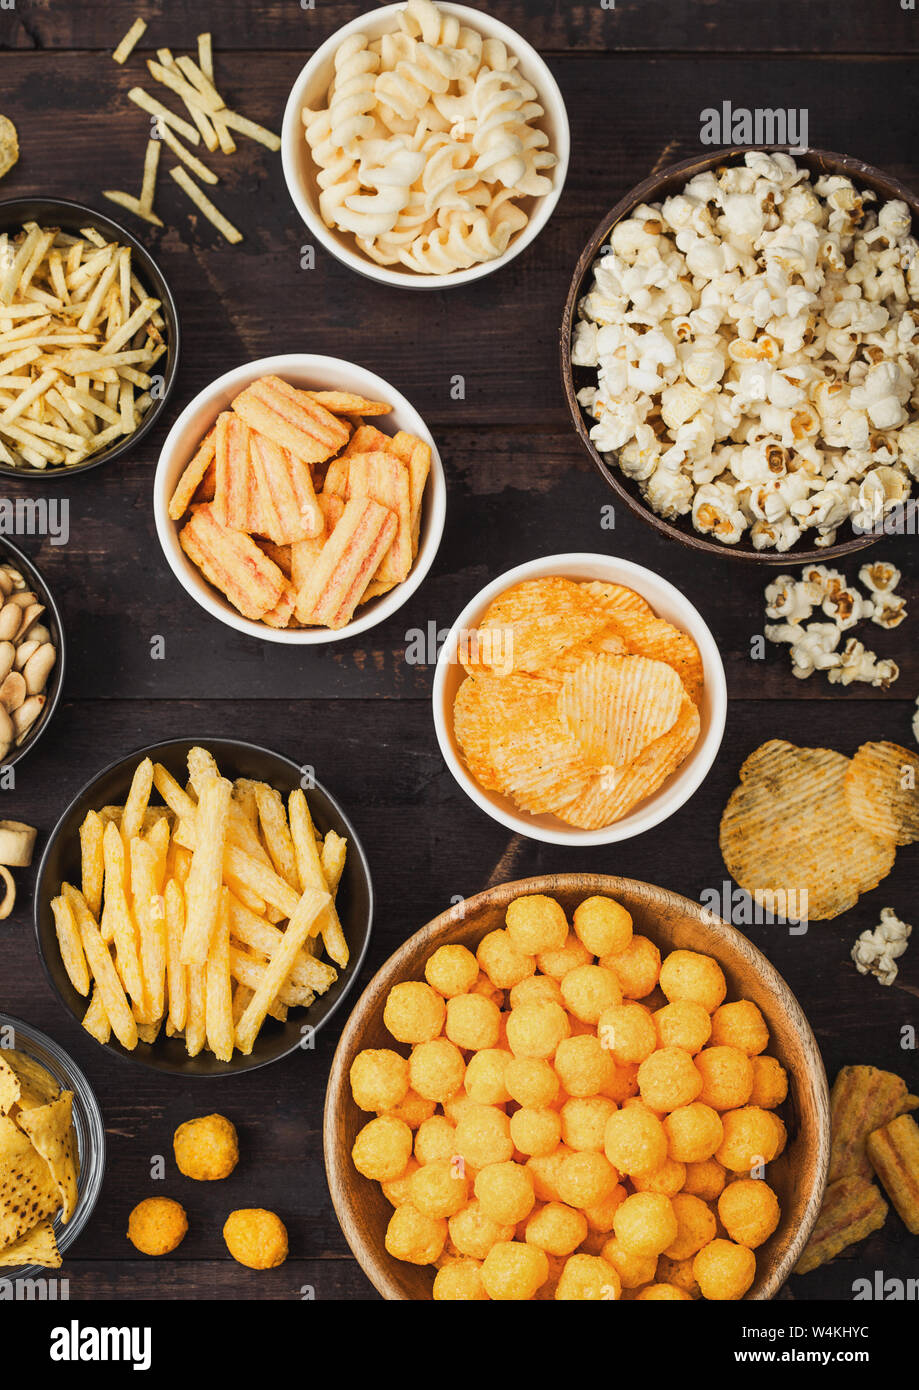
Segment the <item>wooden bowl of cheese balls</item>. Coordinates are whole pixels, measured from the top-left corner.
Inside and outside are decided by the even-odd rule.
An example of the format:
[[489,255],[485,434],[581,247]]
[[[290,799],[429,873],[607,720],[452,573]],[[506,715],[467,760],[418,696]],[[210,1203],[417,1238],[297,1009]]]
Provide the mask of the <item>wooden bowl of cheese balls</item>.
[[[855,158],[826,150],[771,146],[720,148],[659,170],[627,193],[598,224],[579,259],[570,284],[560,332],[560,360],[563,385],[572,421],[582,444],[619,503],[663,535],[699,551],[768,564],[815,563],[852,553],[906,526],[917,500],[910,498],[910,477],[898,460],[897,432],[915,419],[905,392],[899,425],[895,400],[862,412],[869,442],[852,435],[866,459],[865,473],[889,467],[894,501],[872,480],[864,498],[839,492],[837,462],[846,451],[838,420],[832,421],[829,444],[823,424],[831,421],[830,406],[808,419],[816,407],[809,390],[824,375],[834,389],[877,365],[876,328],[856,332],[850,361],[843,363],[828,351],[816,351],[813,334],[827,334],[823,307],[807,311],[787,297],[785,310],[805,313],[809,337],[797,343],[790,320],[758,317],[741,327],[738,304],[725,306],[721,319],[699,329],[688,309],[690,297],[698,308],[703,288],[712,296],[713,275],[719,269],[729,230],[720,202],[704,203],[720,230],[706,216],[686,226],[688,250],[695,228],[701,229],[691,266],[682,247],[681,280],[661,288],[648,268],[643,288],[634,287],[643,305],[617,291],[589,324],[585,300],[595,288],[595,270],[617,236],[625,257],[648,256],[663,232],[673,253],[677,228],[657,218],[635,219],[635,210],[679,199],[693,179],[734,179],[750,157],[790,157],[812,187],[822,179],[849,181],[857,194],[841,234],[842,259],[835,269],[828,264],[822,242],[816,269],[842,282],[853,256],[854,239],[891,201],[907,208],[897,232],[901,240],[919,229],[919,198],[895,178]],[[697,341],[723,355],[723,371],[714,370],[704,352],[688,371],[630,350],[628,343],[604,342],[606,392],[589,399],[600,384],[590,338],[595,326],[620,324],[620,310],[629,312],[631,325],[643,336],[662,326],[683,354]],[[779,377],[789,369],[817,370],[811,381],[773,380],[783,394],[774,398],[771,384],[752,385],[752,396],[741,395],[741,420],[716,419],[714,401],[729,401],[728,379],[763,368]],[[755,504],[726,470],[732,453],[751,440],[768,452],[758,473],[748,456],[739,465],[746,481],[755,478],[758,495]],[[651,378],[676,372],[675,385],[705,397],[696,415],[682,396],[666,402]],[[714,435],[691,433],[707,409],[714,422]],[[831,485],[828,490],[796,486],[807,472]],[[818,199],[824,223],[836,215],[828,192]],[[763,275],[765,257],[757,248],[754,263],[738,273]],[[793,296],[803,289],[803,276],[793,267],[788,276]],[[874,228],[869,253],[880,255],[896,238],[877,241]],[[635,382],[639,402],[652,398],[649,412],[629,407]],[[641,239],[643,226],[650,228],[640,248],[619,225],[626,224]],[[716,451],[725,471],[719,475],[708,466]],[[731,479],[729,492],[712,485],[726,477]],[[694,190],[702,197],[713,189],[697,183]],[[672,456],[666,468],[656,467],[663,454]],[[919,308],[911,292],[904,309]],[[756,358],[758,343],[772,356]],[[796,210],[790,220],[811,216]],[[775,187],[780,200],[790,191]]]
[[455,905],[414,934],[377,972],[351,1013],[332,1063],[324,1114],[324,1150],[330,1193],[346,1239],[369,1280],[386,1299],[444,1301],[766,1299],[774,1297],[800,1257],[821,1206],[829,1156],[829,1109],[825,1074],[815,1039],[798,1002],[771,964],[741,933],[698,904],[654,885],[616,876],[567,873],[505,883]]

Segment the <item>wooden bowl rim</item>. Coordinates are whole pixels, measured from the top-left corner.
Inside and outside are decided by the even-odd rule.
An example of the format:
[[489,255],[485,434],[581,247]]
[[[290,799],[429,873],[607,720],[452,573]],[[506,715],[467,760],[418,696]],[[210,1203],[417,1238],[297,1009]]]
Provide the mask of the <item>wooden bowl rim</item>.
[[660,517],[628,486],[617,468],[609,466],[590,438],[585,417],[577,399],[571,355],[571,341],[579,303],[584,293],[584,282],[613,226],[641,203],[659,201],[665,186],[754,152],[787,153],[812,170],[846,175],[889,198],[904,200],[919,226],[919,196],[887,173],[852,156],[817,148],[800,149],[789,145],[760,145],[756,146],[728,146],[669,165],[633,187],[596,226],[578,260],[568,290],[560,332],[559,345],[563,390],[575,430],[601,476],[632,513],[651,526],[660,534],[700,552],[722,556],[735,560],[775,565],[820,563],[864,549],[884,538],[883,534],[854,535],[829,547],[793,548],[783,552],[754,550],[749,542],[740,541],[737,546],[722,545]]
[[829,1090],[817,1040],[794,993],[766,956],[735,927],[701,908],[700,904],[660,886],[622,876],[593,873],[564,873],[539,875],[490,887],[439,914],[406,940],[378,969],[355,1002],[338,1042],[329,1073],[323,1116],[323,1143],[327,1184],[342,1231],[365,1275],[386,1300],[407,1301],[399,1282],[390,1272],[395,1261],[372,1243],[352,1210],[351,1193],[356,1175],[348,1164],[339,1164],[336,1125],[342,1104],[353,1104],[348,1087],[348,1056],[360,1037],[371,996],[407,977],[408,967],[422,951],[437,945],[486,905],[504,907],[521,894],[565,892],[603,893],[615,897],[624,891],[644,898],[650,909],[670,908],[691,917],[713,934],[712,954],[717,958],[717,942],[728,941],[753,969],[785,1010],[790,1027],[813,1062],[804,1075],[792,1077],[796,1085],[808,1090],[815,1115],[816,1142],[813,1154],[813,1181],[802,1219],[786,1250],[753,1298],[760,1301],[772,1299],[792,1272],[816,1222],[825,1189],[830,1156]]

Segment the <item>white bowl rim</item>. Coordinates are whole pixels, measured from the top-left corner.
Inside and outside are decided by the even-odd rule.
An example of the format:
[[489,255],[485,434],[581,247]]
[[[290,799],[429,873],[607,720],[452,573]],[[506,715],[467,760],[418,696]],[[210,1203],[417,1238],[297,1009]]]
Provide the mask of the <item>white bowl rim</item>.
[[[344,359],[310,353],[288,353],[249,361],[225,372],[196,394],[175,420],[161,448],[154,478],[154,514],[157,537],[168,564],[184,590],[212,617],[239,632],[262,640],[292,646],[322,645],[355,637],[393,616],[422,584],[438,553],[446,518],[446,478],[436,442],[419,412],[403,394],[375,372]],[[407,578],[372,603],[364,614],[337,631],[323,628],[275,629],[239,614],[200,573],[182,551],[178,541],[178,524],[168,516],[168,501],[172,488],[165,479],[183,432],[197,413],[228,391],[240,389],[258,376],[291,372],[328,374],[329,386],[335,386],[335,372],[343,369],[356,374],[367,383],[361,388],[391,402],[395,410],[407,417],[407,427],[431,446],[431,466],[425,493],[421,535],[417,557]]]
[[[694,795],[710,771],[722,743],[727,713],[727,683],[718,646],[701,613],[675,585],[653,570],[628,560],[599,552],[567,552],[524,562],[498,576],[476,594],[454,621],[439,652],[435,671],[432,700],[435,731],[444,761],[459,786],[486,814],[510,830],[528,838],[555,845],[584,846],[612,844],[634,838],[668,819]],[[460,631],[475,626],[475,619],[493,598],[523,580],[558,575],[580,579],[582,575],[570,575],[570,571],[587,567],[597,568],[596,578],[626,583],[645,595],[643,584],[657,589],[694,621],[690,634],[699,648],[709,700],[708,726],[685,763],[666,781],[667,795],[610,825],[594,831],[568,827],[554,817],[544,818],[553,824],[541,824],[543,818],[508,810],[496,804],[474,779],[452,746],[455,736],[443,710],[446,681],[451,667],[450,655]]]
[[438,275],[423,275],[380,265],[340,241],[313,212],[303,194],[297,162],[302,136],[301,110],[305,104],[305,91],[315,73],[346,37],[393,17],[406,6],[402,3],[387,5],[364,13],[333,32],[303,66],[290,91],[282,122],[282,167],[289,194],[304,224],[330,254],[357,273],[384,284],[419,290],[441,289],[469,283],[499,270],[532,243],[552,217],[564,188],[569,167],[571,138],[566,106],[559,85],[542,56],[520,33],[484,11],[447,0],[436,0],[437,7],[490,37],[501,39],[520,61],[522,67],[539,77],[533,83],[557,130],[553,150],[557,157],[552,190],[537,200],[533,215],[500,257],[460,270]]

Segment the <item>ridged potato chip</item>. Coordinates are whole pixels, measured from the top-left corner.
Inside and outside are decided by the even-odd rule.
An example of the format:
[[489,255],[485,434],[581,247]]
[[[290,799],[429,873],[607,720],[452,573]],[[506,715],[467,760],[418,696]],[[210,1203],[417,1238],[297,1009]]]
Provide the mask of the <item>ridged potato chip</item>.
[[588,655],[566,678],[559,696],[559,710],[586,757],[597,763],[619,768],[635,759],[648,745],[672,728],[680,712],[685,693],[681,680],[672,667],[642,656]]
[[623,612],[634,612],[651,617],[655,616],[652,606],[640,595],[626,586],[602,581],[590,581],[581,586],[583,591],[612,614]]
[[721,820],[720,845],[725,864],[734,879],[766,910],[791,902],[796,905],[795,913],[814,921],[832,918],[854,906],[860,895],[875,887],[892,869],[896,853],[894,844],[872,835],[852,817],[847,807],[844,786],[850,759],[832,750],[800,748],[782,740],[771,740],[755,750],[740,768],[740,783],[729,799]]
[[919,840],[919,755],[891,742],[864,743],[854,755],[845,778],[845,798],[848,811],[860,825],[880,839],[889,839],[900,846]]
[[530,707],[554,692],[555,687],[534,678],[523,676],[498,677],[481,673],[463,680],[454,703],[454,730],[466,762],[476,779],[486,789],[502,792],[506,791],[495,764],[492,749],[492,735],[503,738],[507,731],[513,732],[515,721],[524,721],[530,717]]
[[613,628],[624,640],[632,653],[669,664],[676,671],[694,702],[700,704],[703,681],[703,665],[697,645],[691,636],[660,618],[624,607],[611,614]]
[[583,596],[579,585],[566,579],[550,577],[523,582],[500,595],[487,609],[476,630],[477,638],[463,655],[463,664],[469,672],[484,670],[506,675],[515,672],[541,674],[572,648],[590,639],[608,625],[607,615]]

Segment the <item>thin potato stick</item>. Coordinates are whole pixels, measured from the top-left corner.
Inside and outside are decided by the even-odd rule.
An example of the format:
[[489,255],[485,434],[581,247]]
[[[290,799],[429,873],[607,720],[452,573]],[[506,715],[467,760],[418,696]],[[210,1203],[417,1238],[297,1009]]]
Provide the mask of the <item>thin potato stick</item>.
[[154,848],[138,836],[130,841],[131,887],[134,910],[140,934],[141,951],[140,956],[147,1016],[146,1021],[152,1023],[161,1019],[164,1011],[166,959],[166,931],[164,902],[157,890],[157,854]]
[[165,223],[154,213],[144,207],[138,198],[119,190],[103,190],[103,196],[108,200],[132,212],[139,217],[152,225],[163,227]]
[[127,897],[126,886],[126,865],[124,845],[115,823],[108,823],[104,834],[105,883],[102,936],[105,941],[114,940],[119,969],[125,988],[141,1018],[146,1019],[146,1006],[137,932]]
[[257,805],[262,831],[269,855],[277,873],[295,890],[302,886],[299,881],[294,847],[281,795],[273,788],[259,786],[256,790]]
[[[257,914],[252,912],[231,895],[230,908],[230,929],[232,938],[268,957],[273,955],[281,943],[284,933]],[[296,958],[289,977],[291,983],[303,985],[319,994],[326,992],[337,979],[338,974],[334,967],[311,956],[304,949]]]
[[152,212],[158,166],[161,153],[161,144],[159,140],[151,137],[148,141],[145,156],[141,193],[139,201],[142,208],[147,212]]
[[280,149],[281,143],[280,137],[273,132],[241,115],[227,108],[222,108],[219,113],[220,122],[246,136],[275,152]]
[[311,926],[316,917],[330,901],[329,894],[308,888],[302,895],[284,933],[281,944],[269,963],[256,991],[236,1029],[236,1040],[238,1048],[247,1055],[251,1053],[257,1035],[272,1002],[286,981],[294,961],[309,935]]
[[228,908],[229,892],[225,887],[220,893],[220,909],[213,942],[206,966],[206,1026],[207,1044],[218,1060],[226,1062],[231,1061],[234,1045],[234,1026],[232,1014],[232,984],[230,971],[229,922]]
[[62,960],[71,983],[80,995],[86,996],[90,989],[90,978],[80,934],[71,905],[64,897],[55,897],[51,903],[55,924],[56,933]]
[[113,52],[112,57],[119,64],[123,65],[131,54],[135,47],[146,31],[147,25],[143,18],[137,17]]
[[188,142],[195,145],[199,144],[201,138],[198,131],[182,118],[176,115],[156,99],[149,95],[143,88],[135,87],[128,92],[127,97],[149,114],[158,117],[172,128]]
[[206,1039],[206,966],[188,966],[188,1015],[185,1031],[186,1049],[190,1057],[197,1056],[204,1047]]
[[79,928],[84,951],[94,978],[99,987],[105,1010],[116,1036],[123,1046],[130,1050],[136,1047],[138,1039],[137,1026],[107,947],[102,938],[97,924],[87,906],[82,894],[70,884],[64,882],[62,889],[73,909]]
[[102,1001],[102,996],[97,984],[93,989],[91,1001],[82,1021],[83,1028],[100,1043],[104,1045],[109,1042],[111,1035],[111,1026]]
[[134,773],[122,816],[120,829],[126,850],[128,850],[133,837],[140,834],[143,827],[144,815],[148,805],[153,783],[153,764],[148,756],[139,763]]
[[169,1007],[168,1016],[169,1024],[175,1032],[180,1033],[185,1030],[188,1008],[188,984],[187,969],[181,962],[181,947],[185,923],[184,896],[177,880],[171,877],[165,887],[164,897],[166,920],[166,957],[168,1000]]
[[[165,123],[161,123],[158,134],[159,139],[200,179],[204,182],[212,185],[218,183],[218,176],[184,146]],[[214,136],[214,148],[217,149],[217,140]]]
[[212,36],[208,30],[197,35],[198,59],[198,66],[211,83],[214,78]]
[[[307,802],[302,790],[298,789],[290,794],[288,805],[291,832],[294,845],[301,889],[313,887],[325,892],[329,891],[322,867],[321,859]],[[332,960],[343,968],[347,966],[350,953],[331,893],[328,907],[317,920],[313,934],[321,934],[327,951]]]
[[81,864],[81,884],[83,893],[90,911],[98,920],[102,905],[102,895],[104,874],[103,825],[97,812],[91,809],[80,826]]
[[169,170],[171,176],[218,231],[232,244],[236,244],[243,240],[242,234],[216,207],[181,166],[176,166]]
[[190,873],[186,887],[186,924],[181,957],[183,964],[204,966],[219,910],[222,875],[232,784],[224,778],[212,777],[203,785],[195,820],[195,845]]

